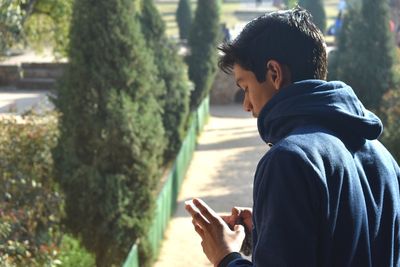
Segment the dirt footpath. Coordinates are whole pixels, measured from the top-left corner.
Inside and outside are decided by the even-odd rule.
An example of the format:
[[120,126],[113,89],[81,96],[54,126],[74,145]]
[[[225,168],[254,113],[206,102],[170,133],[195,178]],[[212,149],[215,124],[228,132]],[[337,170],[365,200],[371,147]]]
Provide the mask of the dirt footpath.
[[219,213],[229,212],[233,206],[252,206],[252,184],[254,172],[258,161],[267,150],[267,146],[259,137],[256,125],[256,120],[242,110],[241,105],[232,105],[230,106],[212,106],[210,119],[198,141],[197,147],[179,196],[177,209],[167,229],[165,239],[162,244],[160,255],[154,267],[197,267],[212,266],[202,252],[201,241],[194,230],[191,222],[191,218],[184,209],[184,201],[196,197],[201,198]]

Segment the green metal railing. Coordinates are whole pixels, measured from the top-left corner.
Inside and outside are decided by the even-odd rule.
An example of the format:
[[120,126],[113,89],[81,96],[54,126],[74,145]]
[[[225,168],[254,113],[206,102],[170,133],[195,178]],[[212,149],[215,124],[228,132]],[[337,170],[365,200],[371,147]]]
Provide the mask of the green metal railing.
[[[169,173],[165,183],[157,198],[157,203],[156,214],[149,232],[148,238],[151,245],[154,258],[158,255],[161,242],[163,239],[165,230],[172,215],[176,207],[176,203],[179,191],[187,170],[189,166],[195,149],[197,136],[202,131],[204,126],[207,121],[209,114],[209,97],[207,97],[192,115],[191,125],[183,142],[181,148]],[[134,244],[123,266],[124,267],[138,267],[140,266],[138,254],[138,248],[136,244]]]

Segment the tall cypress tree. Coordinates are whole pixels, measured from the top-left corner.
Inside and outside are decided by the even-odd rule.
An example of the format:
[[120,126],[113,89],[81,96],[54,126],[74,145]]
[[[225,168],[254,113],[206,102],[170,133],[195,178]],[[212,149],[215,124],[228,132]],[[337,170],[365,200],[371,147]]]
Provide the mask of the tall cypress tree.
[[217,67],[217,47],[218,43],[221,39],[221,30],[219,21],[220,11],[220,7],[219,0],[198,0],[196,12],[189,40],[189,46],[191,50],[191,53],[188,58],[189,70],[189,79],[194,82],[195,87],[191,94],[190,106],[192,110],[196,109],[202,101],[207,95],[214,79]]
[[157,9],[154,4],[153,0],[147,0],[143,2],[143,8],[140,16],[142,28],[147,44],[154,52],[155,63],[157,67],[160,80],[159,85],[164,87],[163,93],[159,98],[159,103],[161,103],[163,108],[163,123],[166,134],[166,149],[164,155],[165,161],[171,160],[179,150],[183,140],[185,132],[185,128],[189,111],[189,81],[187,75],[186,67],[183,61],[179,56],[175,45],[166,37],[165,30],[165,25]]
[[323,0],[299,0],[298,4],[302,7],[306,9],[312,14],[314,23],[318,26],[320,30],[324,33],[326,29],[326,15],[323,3]]
[[176,13],[176,20],[178,25],[179,31],[180,39],[187,39],[189,36],[191,26],[192,22],[192,12],[190,2],[190,0],[180,0],[178,4],[178,7]]
[[147,234],[155,204],[153,196],[162,154],[164,150],[163,138],[164,134],[160,112],[161,108],[156,99],[162,94],[155,78],[157,73],[153,58],[146,47],[136,15],[138,2],[130,0],[98,0],[94,6],[91,0],[75,1],[71,31],[68,69],[60,87],[55,103],[62,115],[60,119],[60,137],[58,146],[54,151],[56,170],[66,197],[66,225],[72,233],[80,238],[85,246],[96,255],[96,266],[121,265],[134,241],[143,238]]
[[351,85],[359,97],[366,106],[377,111],[379,108],[382,96],[389,90],[393,82],[394,76],[393,69],[394,49],[395,45],[389,30],[389,24],[388,1],[363,0],[361,8],[354,6],[350,6],[349,10],[344,19],[344,27],[339,36],[338,53],[338,60],[337,64],[338,70],[338,78],[346,82]]

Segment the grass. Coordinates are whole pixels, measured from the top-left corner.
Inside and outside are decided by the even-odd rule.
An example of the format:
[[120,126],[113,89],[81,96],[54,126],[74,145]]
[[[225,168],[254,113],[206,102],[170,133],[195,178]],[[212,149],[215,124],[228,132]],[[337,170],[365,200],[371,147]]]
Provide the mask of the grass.
[[[246,14],[240,13],[240,11],[243,11],[243,4],[237,1],[233,2],[223,2],[221,5],[221,23],[225,23],[229,28],[233,29],[236,25],[245,23],[255,17],[261,13],[255,12],[256,13],[246,12]],[[178,34],[178,28],[175,19],[175,13],[177,8],[178,0],[174,1],[169,1],[165,2],[161,1],[156,1],[156,5],[166,24],[166,32],[169,37],[177,38]],[[337,9],[340,0],[324,0],[325,9],[327,18],[327,25],[328,27],[333,24],[338,12]],[[326,43],[334,43],[334,36],[326,36]],[[195,13],[196,5],[197,1],[192,1],[193,16]]]
[[[177,7],[177,2],[173,2],[170,1],[166,2],[156,2],[156,5],[166,24],[167,35],[171,37],[178,37],[178,28],[175,19],[175,14]],[[237,2],[229,2],[227,3],[222,3],[221,8],[221,23],[226,23],[229,28],[234,28],[234,26],[244,21],[235,15],[235,12],[241,9],[242,4]],[[193,15],[195,14],[196,2],[192,2]]]

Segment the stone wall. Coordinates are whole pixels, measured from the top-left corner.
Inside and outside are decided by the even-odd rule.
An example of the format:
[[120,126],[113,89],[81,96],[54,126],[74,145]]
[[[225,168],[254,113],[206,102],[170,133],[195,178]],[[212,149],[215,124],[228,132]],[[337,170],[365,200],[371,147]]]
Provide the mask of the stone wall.
[[21,78],[21,74],[20,67],[16,65],[1,65],[0,68],[0,86],[8,86],[16,84],[20,79]]

